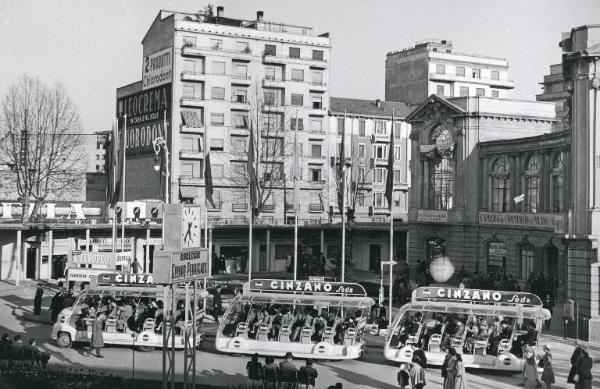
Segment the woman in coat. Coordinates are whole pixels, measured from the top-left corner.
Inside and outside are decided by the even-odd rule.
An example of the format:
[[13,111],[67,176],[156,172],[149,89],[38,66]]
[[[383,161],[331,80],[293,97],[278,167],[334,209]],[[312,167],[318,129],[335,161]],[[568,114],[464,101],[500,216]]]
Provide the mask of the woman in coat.
[[105,358],[101,354],[101,350],[104,346],[103,332],[103,328],[104,314],[98,314],[94,320],[92,326],[91,343],[90,354],[93,348],[96,350],[96,356],[99,358]]
[[456,357],[457,362],[456,367],[456,376],[454,389],[467,389],[468,385],[467,384],[467,380],[465,368],[463,363],[461,354],[457,354]]
[[536,362],[535,359],[536,355],[535,353],[535,349],[533,345],[528,345],[525,349],[525,361],[522,374],[523,382],[523,386],[526,388],[537,388],[540,383],[538,375]]
[[[446,376],[444,380],[444,384],[443,389],[455,389],[455,385],[457,373],[457,354],[454,348],[450,347],[447,356],[447,362],[445,366]],[[444,365],[442,368],[444,369]]]
[[574,377],[575,385],[575,389],[591,389],[593,377],[591,372],[593,365],[593,360],[589,357],[588,345],[581,345],[581,355],[579,359],[576,364],[576,373]]
[[545,384],[547,389],[551,389],[551,385],[555,382],[555,378],[553,369],[552,364],[552,355],[550,351],[550,347],[546,344],[543,348],[544,354],[541,359],[538,366],[543,368],[541,379]]

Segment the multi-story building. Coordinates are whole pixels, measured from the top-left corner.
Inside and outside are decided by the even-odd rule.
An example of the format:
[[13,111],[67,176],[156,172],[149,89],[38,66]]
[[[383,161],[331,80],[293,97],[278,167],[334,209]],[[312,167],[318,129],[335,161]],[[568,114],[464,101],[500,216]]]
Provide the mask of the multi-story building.
[[508,60],[501,58],[455,52],[451,41],[429,39],[416,42],[414,47],[399,51],[388,53],[386,58],[385,75],[385,100],[390,101],[400,101],[410,104],[419,104],[426,100],[431,94],[448,97],[479,96],[498,98],[508,98],[510,90],[514,88],[514,82],[508,78]]
[[107,155],[107,148],[109,137],[112,131],[100,131],[95,133],[96,135],[95,150],[95,154],[94,159],[90,162],[94,165],[92,171],[99,173],[106,173]]
[[571,105],[571,95],[567,88],[567,84],[562,73],[563,64],[555,64],[550,66],[550,74],[544,76],[544,80],[541,84],[543,89],[542,93],[536,96],[537,101],[553,102],[555,104],[558,123],[557,124],[557,130],[568,130]]

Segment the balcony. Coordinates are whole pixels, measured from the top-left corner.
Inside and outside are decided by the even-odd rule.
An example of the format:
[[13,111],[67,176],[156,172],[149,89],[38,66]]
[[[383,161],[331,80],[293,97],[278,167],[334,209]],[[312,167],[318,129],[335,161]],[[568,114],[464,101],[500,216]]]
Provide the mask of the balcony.
[[250,76],[238,74],[232,74],[231,77],[231,84],[234,85],[239,85],[250,86],[252,83],[252,79]]
[[248,209],[248,205],[244,203],[240,203],[236,204],[237,203],[232,203],[232,212],[246,212]]
[[195,82],[203,82],[207,79],[205,73],[201,72],[182,71],[181,74],[181,79],[182,81]]
[[183,176],[179,176],[179,185],[198,186],[203,186],[204,184],[204,178],[200,177]]
[[323,207],[320,205],[322,204],[309,204],[308,207],[308,212],[311,213],[322,213],[323,211]]
[[264,52],[262,58],[262,62],[265,64],[285,64],[289,62],[287,57],[285,57],[279,56],[273,53],[270,53]]
[[263,104],[262,108],[263,112],[268,113],[268,112],[273,113],[285,113],[285,111],[286,107],[283,105],[277,105],[267,104]]
[[198,97],[182,97],[180,100],[180,105],[183,107],[204,108],[205,102],[204,98]]
[[244,111],[248,111],[250,110],[250,106],[246,98],[233,98],[231,101],[231,109],[233,110]]
[[294,57],[279,55],[275,53],[270,53],[263,52],[263,63],[268,64],[292,64],[307,65],[313,68],[323,69],[327,68],[328,64],[327,60],[323,58],[313,58],[312,56],[308,57],[309,56]]
[[311,81],[309,88],[310,92],[315,92],[322,93],[327,92],[328,88],[328,86],[324,83],[312,83]]
[[314,105],[310,107],[309,112],[309,116],[323,116],[327,115],[327,110],[324,106],[320,105]]
[[184,125],[180,125],[180,133],[200,134],[203,134],[204,132],[204,124],[201,125],[203,126],[197,127],[189,127]]
[[195,47],[194,46],[184,45],[181,50],[181,52],[183,56],[192,57],[204,57],[207,55],[208,49]]
[[186,150],[181,150],[179,153],[179,158],[182,159],[198,160],[202,160],[204,156],[204,153],[200,151]]
[[251,49],[247,48],[247,49],[241,51],[235,50],[237,51],[232,51],[232,59],[233,61],[244,62],[250,62],[253,58],[254,57],[252,53]]
[[262,80],[262,86],[266,88],[285,88],[286,82],[284,79],[274,78],[266,78]]

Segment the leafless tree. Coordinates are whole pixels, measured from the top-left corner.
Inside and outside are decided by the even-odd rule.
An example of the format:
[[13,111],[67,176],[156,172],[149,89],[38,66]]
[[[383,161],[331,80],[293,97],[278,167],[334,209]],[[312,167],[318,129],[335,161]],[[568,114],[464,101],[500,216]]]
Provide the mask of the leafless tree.
[[[240,159],[239,168],[232,168],[228,178],[233,186],[243,188],[249,191],[251,182],[256,189],[256,197],[253,212],[255,218],[274,204],[275,192],[284,190],[286,177],[285,168],[286,164],[292,162],[293,148],[293,131],[289,131],[292,121],[290,111],[284,104],[284,96],[279,89],[262,88],[257,81],[248,89],[245,97],[237,95],[233,96],[234,103],[245,104],[249,107],[247,114],[240,111],[234,115],[234,126],[248,130],[247,142],[234,144],[233,151]],[[247,160],[250,156],[252,150],[253,169],[248,173]]]
[[84,178],[85,166],[82,150],[83,142],[81,121],[75,105],[60,82],[50,86],[45,85],[38,79],[25,75],[15,85],[11,86],[1,102],[0,121],[0,164],[10,167],[0,177],[0,184],[17,194],[22,205],[22,218],[24,222],[29,222],[29,215],[37,216],[40,205],[50,193],[56,198],[77,188]]

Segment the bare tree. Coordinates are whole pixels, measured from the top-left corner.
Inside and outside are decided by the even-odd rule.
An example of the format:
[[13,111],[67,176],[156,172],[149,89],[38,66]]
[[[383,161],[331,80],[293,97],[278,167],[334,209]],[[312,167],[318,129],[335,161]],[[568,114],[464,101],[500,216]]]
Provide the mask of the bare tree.
[[1,103],[0,120],[0,139],[3,146],[0,150],[0,164],[9,167],[0,178],[0,184],[17,193],[22,205],[22,222],[29,222],[29,215],[37,216],[40,205],[51,192],[57,198],[66,193],[75,190],[84,178],[85,165],[82,153],[83,138],[81,134],[81,121],[75,105],[66,92],[62,84],[57,83],[50,87],[44,84],[39,80],[25,75],[16,84],[9,88]]
[[254,218],[258,216],[269,207],[274,205],[275,192],[284,190],[286,177],[285,167],[293,152],[293,131],[289,131],[292,119],[284,103],[284,96],[280,89],[262,88],[257,80],[248,90],[245,97],[234,95],[234,103],[248,104],[249,109],[246,114],[241,111],[234,115],[234,127],[247,129],[249,133],[248,142],[234,144],[234,152],[242,160],[246,160],[251,157],[253,161],[253,169],[248,173],[247,162],[240,162],[242,166],[232,169],[228,177],[233,186],[249,189],[252,182],[256,189],[256,199],[253,211]]

